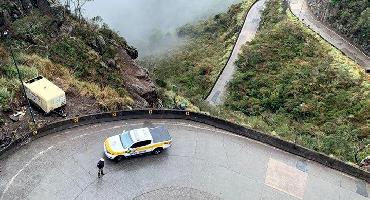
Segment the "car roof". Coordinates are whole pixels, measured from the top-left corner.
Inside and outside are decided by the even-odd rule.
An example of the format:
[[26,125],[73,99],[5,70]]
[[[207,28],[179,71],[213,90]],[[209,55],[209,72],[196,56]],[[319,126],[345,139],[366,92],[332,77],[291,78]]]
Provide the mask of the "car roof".
[[171,140],[171,137],[168,130],[164,127],[154,127],[156,128],[151,128],[150,130],[151,136],[152,134],[153,142],[155,143]]
[[134,129],[130,131],[129,132],[130,136],[134,143],[141,141],[150,140],[152,141],[153,139],[149,129],[147,128],[142,128],[138,129]]

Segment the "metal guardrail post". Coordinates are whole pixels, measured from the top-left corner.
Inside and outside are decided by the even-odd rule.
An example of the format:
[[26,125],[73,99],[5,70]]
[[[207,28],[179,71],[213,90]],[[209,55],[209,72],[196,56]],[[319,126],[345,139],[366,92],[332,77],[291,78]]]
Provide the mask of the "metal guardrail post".
[[79,122],[79,118],[78,117],[74,117],[76,118],[73,118],[72,122],[73,120],[73,123],[78,123]]
[[31,105],[30,101],[27,96],[25,88],[23,81],[22,76],[19,69],[18,64],[17,64],[15,56],[11,45],[10,40],[11,34],[10,36],[9,30],[6,30],[4,33],[4,34],[6,37],[11,56],[12,59],[17,71],[18,77],[21,83],[21,86],[23,94],[27,102],[29,113],[30,111],[30,116],[34,125],[36,125],[36,121],[35,118]]
[[33,136],[36,136],[38,132],[37,128],[38,128],[36,124],[32,123],[34,124],[29,124],[29,127],[31,132]]
[[[370,183],[370,173],[344,162],[315,151],[306,148],[288,141],[285,141],[279,138],[253,130],[231,122],[200,113],[194,113],[189,111],[167,110],[154,110],[158,114],[166,115],[165,118],[172,119],[184,119],[213,126],[217,128],[231,132],[237,135],[243,136],[263,143],[274,147],[289,153],[300,156],[309,160],[311,160],[333,169],[340,171]],[[90,115],[91,118],[82,117],[84,123],[79,123],[81,118],[78,115],[74,118],[48,125],[46,127],[38,129],[39,133],[35,132],[37,134],[48,134],[82,125],[106,122],[104,118],[96,118],[96,116],[101,116],[102,114]],[[146,113],[153,115],[153,110],[137,110],[125,113],[127,119],[136,119],[140,118],[144,119],[148,117]],[[113,120],[113,113],[102,113],[106,116],[112,116],[112,122]],[[0,151],[0,155],[4,153],[6,151]],[[194,117],[187,117],[192,115]],[[90,121],[92,123],[85,123]],[[60,129],[56,127],[61,127]]]

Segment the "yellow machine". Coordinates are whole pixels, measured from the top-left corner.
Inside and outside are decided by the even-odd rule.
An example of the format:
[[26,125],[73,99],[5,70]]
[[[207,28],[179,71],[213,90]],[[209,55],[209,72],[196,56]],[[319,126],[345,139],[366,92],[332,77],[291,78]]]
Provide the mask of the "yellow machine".
[[41,108],[44,112],[49,113],[54,110],[66,105],[66,96],[64,91],[54,84],[45,78],[41,76],[32,79],[25,82],[24,83],[25,88],[27,97],[29,99],[35,104]]

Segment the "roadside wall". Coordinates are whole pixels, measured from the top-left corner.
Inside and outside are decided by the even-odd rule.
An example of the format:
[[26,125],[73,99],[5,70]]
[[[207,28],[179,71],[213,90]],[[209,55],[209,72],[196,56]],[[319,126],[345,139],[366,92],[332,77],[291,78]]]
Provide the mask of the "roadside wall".
[[334,8],[330,6],[329,0],[307,0],[307,2],[311,10],[320,21],[324,21],[324,22],[328,20],[328,16],[330,15],[330,10],[333,10]]
[[[312,13],[316,16],[318,20],[322,22],[326,25],[333,28],[337,33],[342,35],[349,39],[349,41],[350,41],[360,47],[365,54],[370,55],[370,46],[369,42],[364,41],[360,41],[360,40],[356,34],[356,30],[348,30],[348,24],[341,24],[341,23],[338,18],[338,13],[340,8],[332,3],[331,4],[331,0],[305,0],[307,3]],[[354,23],[356,22],[352,22],[350,23]]]
[[123,111],[108,113],[103,113],[75,118],[65,120],[53,123],[38,129],[37,133],[29,133],[25,138],[21,138],[12,143],[9,147],[1,151],[0,152],[0,156],[4,156],[8,153],[14,152],[24,144],[44,136],[50,134],[80,126],[92,124],[133,119],[171,119],[188,120],[205,124],[210,125],[223,130],[258,141],[285,151],[319,163],[323,165],[363,180],[370,183],[370,173],[362,170],[361,169],[323,154],[283,140],[242,126],[224,120],[200,113],[174,110],[134,110],[130,111]]

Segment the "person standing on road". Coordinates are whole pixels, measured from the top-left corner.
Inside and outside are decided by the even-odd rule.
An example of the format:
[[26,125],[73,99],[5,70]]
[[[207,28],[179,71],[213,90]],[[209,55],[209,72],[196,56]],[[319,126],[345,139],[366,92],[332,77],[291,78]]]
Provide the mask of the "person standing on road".
[[101,176],[105,175],[103,171],[104,165],[104,158],[101,158],[97,164],[98,170],[99,168],[98,174],[98,178],[103,177]]

